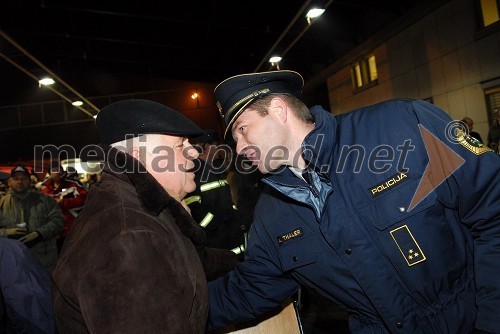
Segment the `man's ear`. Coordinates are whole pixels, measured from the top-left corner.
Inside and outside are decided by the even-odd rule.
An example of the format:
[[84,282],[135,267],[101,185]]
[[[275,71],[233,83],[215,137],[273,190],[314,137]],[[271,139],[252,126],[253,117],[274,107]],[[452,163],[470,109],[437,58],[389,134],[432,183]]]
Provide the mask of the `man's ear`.
[[276,97],[271,100],[269,110],[273,113],[284,123],[287,121],[287,106],[285,102],[279,97]]
[[128,154],[135,158],[135,159],[140,160],[139,149],[138,147],[133,147],[129,150]]

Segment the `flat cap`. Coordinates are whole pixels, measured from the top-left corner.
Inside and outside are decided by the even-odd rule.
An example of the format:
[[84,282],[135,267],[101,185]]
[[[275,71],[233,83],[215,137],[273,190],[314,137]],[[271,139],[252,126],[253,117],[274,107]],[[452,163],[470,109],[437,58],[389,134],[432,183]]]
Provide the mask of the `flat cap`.
[[206,143],[215,142],[219,141],[219,137],[217,131],[213,129],[203,129],[203,134],[200,136],[192,138],[191,142],[194,143]]
[[177,136],[184,136],[188,137],[201,135],[202,131],[199,127],[187,118],[177,111],[160,103],[148,100],[140,99],[132,99],[115,102],[105,107],[97,114],[96,121],[97,130],[100,137],[100,142],[108,145],[114,143],[130,138],[139,136],[145,134],[165,134]]
[[298,73],[293,71],[284,70],[277,71],[243,74],[231,77],[223,81],[215,88],[214,93],[217,107],[226,124],[226,128],[224,134],[224,138],[227,139],[227,135],[233,123],[245,109],[248,106],[256,99],[269,94],[273,94],[277,93],[288,94],[298,97],[301,95],[304,82],[302,76]]

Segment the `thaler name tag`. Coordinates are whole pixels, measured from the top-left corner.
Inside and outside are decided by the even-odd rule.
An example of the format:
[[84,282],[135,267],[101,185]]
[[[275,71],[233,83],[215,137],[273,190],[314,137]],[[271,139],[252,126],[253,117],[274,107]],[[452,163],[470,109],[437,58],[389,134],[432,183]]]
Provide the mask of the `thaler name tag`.
[[277,238],[278,244],[281,245],[285,242],[301,236],[303,235],[302,229],[298,228],[281,236]]

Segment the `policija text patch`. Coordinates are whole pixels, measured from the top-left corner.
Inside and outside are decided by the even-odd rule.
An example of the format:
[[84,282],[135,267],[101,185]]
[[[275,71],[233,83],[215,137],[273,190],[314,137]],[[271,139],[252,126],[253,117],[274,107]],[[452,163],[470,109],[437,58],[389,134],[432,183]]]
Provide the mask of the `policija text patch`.
[[370,188],[369,190],[372,197],[376,197],[382,194],[386,191],[397,185],[398,185],[407,180],[409,177],[408,173],[400,172],[398,172],[398,173],[390,177],[379,184],[376,185]]

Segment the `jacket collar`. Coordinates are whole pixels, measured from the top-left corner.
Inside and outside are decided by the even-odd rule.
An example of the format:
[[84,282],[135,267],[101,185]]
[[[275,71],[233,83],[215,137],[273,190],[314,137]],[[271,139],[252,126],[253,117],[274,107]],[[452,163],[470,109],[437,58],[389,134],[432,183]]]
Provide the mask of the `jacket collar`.
[[143,209],[148,213],[155,216],[159,216],[162,211],[167,209],[174,218],[176,223],[186,237],[191,239],[195,245],[205,244],[206,238],[202,229],[194,220],[188,212],[183,208],[181,204],[168,194],[153,176],[147,172],[145,167],[139,161],[128,154],[106,145],[101,145],[107,160],[103,171],[112,174],[124,181],[129,183],[134,186]]
[[337,125],[337,120],[335,116],[325,110],[320,106],[315,106],[310,109],[315,121],[315,127],[305,138],[302,144],[303,157],[310,166],[320,173],[328,173],[329,169],[332,165],[332,154],[335,142]]

